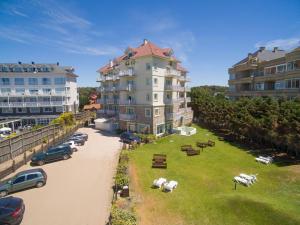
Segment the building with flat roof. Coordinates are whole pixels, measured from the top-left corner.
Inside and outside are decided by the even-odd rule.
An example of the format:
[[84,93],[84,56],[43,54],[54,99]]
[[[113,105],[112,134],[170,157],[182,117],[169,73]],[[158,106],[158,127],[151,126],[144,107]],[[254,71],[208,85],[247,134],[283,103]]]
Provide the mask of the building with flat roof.
[[60,66],[59,63],[55,64],[37,64],[33,62],[29,64],[20,63],[0,63],[0,119],[22,119],[22,125],[31,124],[31,125],[42,124],[47,124],[63,112],[72,112],[76,113],[78,110],[78,105],[77,81],[76,83],[77,76],[74,72],[74,68],[67,66]]
[[262,47],[259,50],[253,53],[249,53],[247,57],[229,68],[229,73],[230,77],[228,82],[229,84],[229,89],[228,96],[232,98],[265,96],[281,98],[291,98],[300,97],[300,47],[288,52],[279,49],[275,47],[273,50],[268,50]]
[[187,75],[188,71],[181,66],[179,60],[174,57],[173,50],[169,48],[161,48],[145,39],[142,44],[136,48],[129,47],[125,50],[123,55],[111,61],[96,72],[100,72],[100,83],[101,99],[98,100],[101,105],[100,115],[106,117],[110,117],[112,128],[116,128],[143,133],[152,133],[160,135],[166,132],[172,131],[173,128],[190,123],[193,117],[193,113],[188,104],[191,100],[186,94],[191,90],[187,85],[189,79]]

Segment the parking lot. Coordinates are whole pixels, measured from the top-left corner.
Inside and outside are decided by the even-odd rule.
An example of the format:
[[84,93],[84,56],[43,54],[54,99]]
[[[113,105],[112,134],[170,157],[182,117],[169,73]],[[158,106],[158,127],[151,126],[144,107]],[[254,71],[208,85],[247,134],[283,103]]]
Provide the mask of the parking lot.
[[[118,151],[120,148],[119,137],[106,136],[91,128],[82,128],[78,130],[89,135],[88,141],[82,146],[78,146],[78,152],[75,152],[70,159],[46,164],[42,166],[48,176],[47,184],[41,188],[35,188],[12,194],[12,196],[20,197],[24,200],[26,207],[24,218],[22,224],[27,225],[100,225],[105,224],[109,214],[110,203],[112,195],[113,176],[117,162]],[[20,168],[17,172],[33,168],[29,164]]]

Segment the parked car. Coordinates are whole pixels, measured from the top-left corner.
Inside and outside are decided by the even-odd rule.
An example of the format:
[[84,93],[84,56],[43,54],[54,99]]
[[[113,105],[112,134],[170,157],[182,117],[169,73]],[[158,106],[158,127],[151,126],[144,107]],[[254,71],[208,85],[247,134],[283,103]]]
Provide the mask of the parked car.
[[80,137],[71,137],[67,140],[70,141],[74,141],[75,145],[84,145],[85,143],[85,139],[84,139]]
[[47,175],[43,169],[39,168],[40,169],[34,169],[23,171],[17,174],[13,177],[4,181],[0,184],[0,197],[3,197],[12,192],[14,192],[33,187],[35,187],[39,188],[45,185],[47,181]]
[[63,144],[71,145],[70,146],[72,151],[75,152],[79,150],[77,148],[74,141],[68,141]]
[[72,151],[70,145],[66,144],[63,144],[49,149],[45,152],[41,152],[34,155],[33,156],[31,159],[32,164],[36,164],[41,166],[47,162],[55,161],[61,159],[66,160],[70,158],[73,152]]
[[11,225],[19,225],[22,221],[25,210],[25,206],[23,200],[20,198],[9,196],[11,197],[8,197],[0,199],[0,224]]
[[131,144],[129,143],[135,142],[139,144],[140,142],[141,144],[141,138],[129,132],[123,132],[120,136],[121,141],[124,143]]
[[88,139],[88,135],[84,133],[79,132],[75,132],[72,136],[73,137],[79,137],[85,139],[86,142]]

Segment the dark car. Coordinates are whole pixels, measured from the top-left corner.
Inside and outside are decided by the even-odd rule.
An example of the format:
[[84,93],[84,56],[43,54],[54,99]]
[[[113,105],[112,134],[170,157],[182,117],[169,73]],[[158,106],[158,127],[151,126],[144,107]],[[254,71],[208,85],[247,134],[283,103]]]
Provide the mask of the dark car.
[[0,183],[0,197],[3,197],[12,192],[14,192],[34,187],[38,187],[39,188],[45,185],[47,181],[47,176],[44,170],[40,168],[38,169],[33,169],[20,172],[13,177],[4,181]]
[[23,200],[20,198],[18,198],[10,196],[11,197],[8,197],[0,199],[0,224],[7,225],[19,225],[21,222],[22,221],[25,210],[25,206]]
[[130,144],[130,143],[134,142],[139,144],[140,142],[141,144],[141,138],[129,132],[123,132],[120,136],[121,141],[124,143]]
[[70,146],[71,145],[65,144],[52,148],[49,149],[45,152],[41,152],[36,154],[31,158],[32,164],[43,165],[44,163],[58,160],[62,159],[66,160],[70,158],[73,152]]
[[75,132],[72,136],[72,137],[76,137],[83,138],[86,142],[88,139],[88,135],[84,133],[79,132]]
[[85,139],[81,137],[71,137],[67,140],[70,141],[75,141],[73,142],[77,145],[84,145],[85,143]]

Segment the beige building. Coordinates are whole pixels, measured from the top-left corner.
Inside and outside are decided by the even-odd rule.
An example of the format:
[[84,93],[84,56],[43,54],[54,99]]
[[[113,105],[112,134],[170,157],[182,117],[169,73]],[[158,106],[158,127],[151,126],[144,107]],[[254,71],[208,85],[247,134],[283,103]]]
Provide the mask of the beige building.
[[190,123],[193,117],[193,112],[188,106],[190,99],[186,93],[191,90],[187,85],[188,80],[187,72],[184,68],[180,66],[180,62],[173,55],[172,49],[168,48],[160,48],[145,39],[144,41],[138,48],[127,48],[122,56],[117,58],[98,70],[100,74],[100,81],[101,98],[99,102],[102,106],[99,112],[102,116],[111,117],[112,128],[117,128],[144,133],[152,133],[160,135],[171,130],[176,127]]
[[252,97],[257,96],[266,96],[292,98],[300,97],[300,47],[288,52],[275,48],[272,50],[266,50],[263,46],[259,50],[254,53],[249,53],[248,57],[239,62],[229,69],[230,78],[229,79],[229,89],[228,96],[232,98],[236,98],[244,96],[248,96]]

